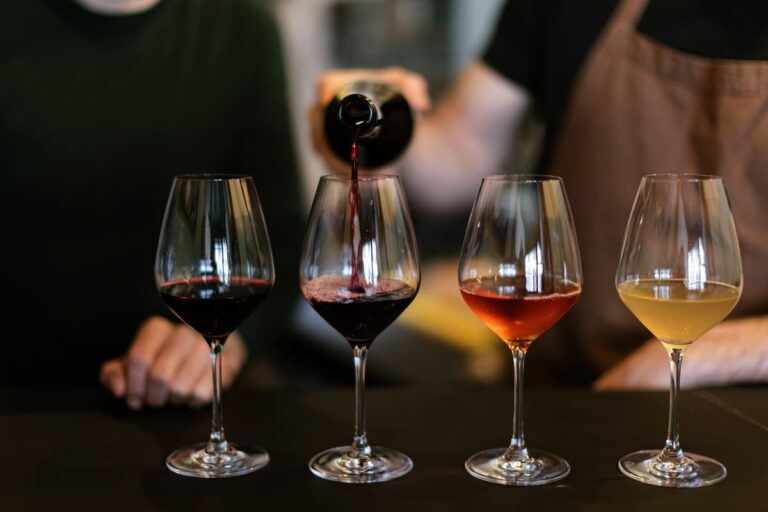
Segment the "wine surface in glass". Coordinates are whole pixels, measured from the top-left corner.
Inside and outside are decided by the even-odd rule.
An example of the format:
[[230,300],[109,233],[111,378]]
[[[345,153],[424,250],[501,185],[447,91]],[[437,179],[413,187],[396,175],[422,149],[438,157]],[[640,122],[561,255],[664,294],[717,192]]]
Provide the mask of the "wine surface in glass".
[[216,338],[222,342],[248,317],[267,295],[270,289],[270,282],[260,279],[232,277],[225,281],[216,276],[174,280],[164,283],[158,287],[161,296],[169,308],[182,320],[207,339]]
[[415,297],[416,290],[403,282],[391,279],[378,279],[376,286],[368,285],[360,291],[350,289],[348,276],[326,275],[314,279],[303,285],[302,290],[308,301],[323,319],[340,333],[354,346],[369,346],[375,337],[388,326],[405,310]]
[[461,294],[472,311],[497,335],[512,347],[528,345],[553,325],[575,304],[581,293],[581,287],[571,282],[563,283],[557,293],[543,293],[529,292],[519,286],[519,279],[511,278],[482,278],[465,280],[460,283]]
[[642,279],[635,281],[626,281],[619,284],[617,290],[623,302],[638,320],[660,341],[675,348],[683,347],[692,343],[725,318],[739,300],[740,289],[731,285],[715,282],[689,282],[683,279]]

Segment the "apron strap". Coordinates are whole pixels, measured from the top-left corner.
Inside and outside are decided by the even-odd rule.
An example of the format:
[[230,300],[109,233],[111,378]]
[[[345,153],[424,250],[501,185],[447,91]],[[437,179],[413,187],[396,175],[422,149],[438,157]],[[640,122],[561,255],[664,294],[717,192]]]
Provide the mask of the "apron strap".
[[[648,5],[649,0],[621,0],[606,24],[602,32],[598,37],[591,50],[589,55],[596,53],[601,54],[617,52],[616,48],[623,48],[623,41],[626,41],[630,34],[633,34]],[[587,63],[582,68],[582,75],[585,71],[584,70],[589,67],[589,57]]]
[[616,14],[616,19],[619,24],[623,24],[626,27],[634,29],[636,27],[650,2],[650,0],[622,0]]

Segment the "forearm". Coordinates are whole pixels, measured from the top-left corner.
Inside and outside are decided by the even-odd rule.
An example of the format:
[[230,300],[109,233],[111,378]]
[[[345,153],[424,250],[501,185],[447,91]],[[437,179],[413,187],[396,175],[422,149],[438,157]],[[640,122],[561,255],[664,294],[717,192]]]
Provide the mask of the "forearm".
[[[688,388],[768,381],[768,316],[756,316],[722,322],[685,350],[681,386]],[[634,389],[665,389],[669,383],[667,356],[661,344],[655,340],[650,340],[607,371],[592,386],[599,390]]]
[[435,211],[454,209],[457,204],[471,204],[479,185],[480,178],[491,173],[502,172],[501,166],[515,140],[530,102],[529,96],[524,90],[500,76],[482,63],[472,63],[460,76],[433,112],[418,122],[413,142],[401,165],[402,176],[410,192],[422,206]]
[[[768,380],[768,316],[757,316],[723,322],[714,328],[686,351],[684,373],[688,372],[691,383],[690,386],[722,385],[740,383],[759,382]],[[685,375],[681,380],[686,387]]]

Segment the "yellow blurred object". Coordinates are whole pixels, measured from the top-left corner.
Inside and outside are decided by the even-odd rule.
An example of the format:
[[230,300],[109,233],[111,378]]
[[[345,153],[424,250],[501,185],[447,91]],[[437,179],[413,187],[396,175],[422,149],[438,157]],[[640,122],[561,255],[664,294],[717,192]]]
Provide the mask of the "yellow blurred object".
[[422,269],[422,277],[421,286],[416,298],[399,320],[401,324],[455,350],[465,357],[468,376],[476,380],[489,383],[497,381],[501,376],[503,369],[503,358],[508,356],[506,347],[469,309],[462,298],[459,289],[457,273],[458,264],[457,260],[439,260],[426,265]]

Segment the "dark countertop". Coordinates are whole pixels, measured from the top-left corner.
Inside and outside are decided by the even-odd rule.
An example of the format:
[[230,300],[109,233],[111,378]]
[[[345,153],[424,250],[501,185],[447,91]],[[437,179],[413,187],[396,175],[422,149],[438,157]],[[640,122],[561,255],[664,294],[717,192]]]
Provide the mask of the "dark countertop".
[[130,412],[102,391],[89,389],[0,389],[0,428],[5,462],[0,469],[0,501],[2,510],[307,510],[496,510],[502,507],[534,507],[540,511],[557,510],[723,510],[768,511],[768,389],[760,387],[682,392],[680,407],[682,448],[710,456],[727,465],[728,478],[712,487],[690,490],[665,489],[641,484],[620,475],[616,461],[629,451],[663,446],[667,417],[667,393],[601,393],[564,389],[526,391],[526,433],[529,446],[554,452],[566,458],[572,466],[571,476],[553,485],[529,488],[504,487],[475,480],[464,472],[463,461],[478,450],[506,445],[511,434],[512,390],[495,388],[442,387],[438,388],[375,388],[368,391],[368,433],[372,443],[393,447],[410,455],[416,466],[410,474],[385,484],[347,485],[320,480],[309,473],[307,462],[315,452],[351,441],[353,414],[353,389],[262,391],[241,389],[225,395],[225,425],[229,440],[255,443],[267,449],[273,459],[265,469],[246,476],[219,480],[190,479],[174,475],[164,467],[165,456],[179,446],[207,439],[210,417],[209,409]]

